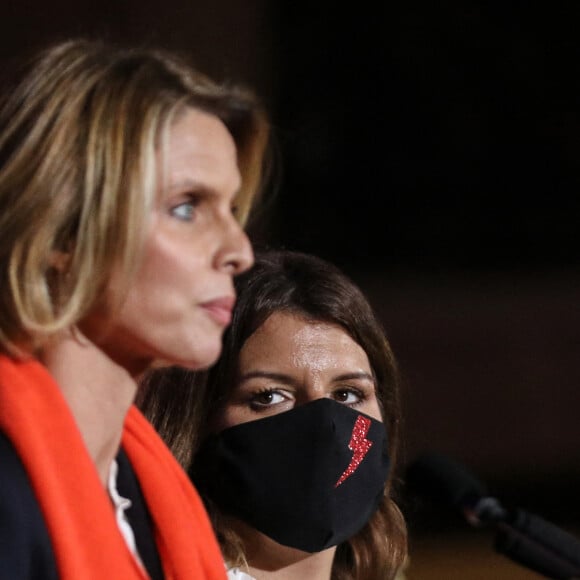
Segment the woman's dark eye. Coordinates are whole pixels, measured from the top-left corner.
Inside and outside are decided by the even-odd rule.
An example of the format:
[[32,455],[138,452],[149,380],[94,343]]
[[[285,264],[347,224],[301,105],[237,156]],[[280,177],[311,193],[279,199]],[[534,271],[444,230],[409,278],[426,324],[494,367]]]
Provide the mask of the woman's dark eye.
[[269,392],[258,394],[255,400],[263,404],[268,404],[272,402],[274,398],[274,393],[270,392]]
[[334,396],[335,400],[339,402],[344,404],[353,405],[361,402],[363,398],[360,392],[351,389],[341,389],[334,392]]
[[250,404],[255,407],[267,407],[276,405],[283,402],[289,397],[282,392],[275,390],[265,390],[267,391],[260,392],[253,395],[251,399]]

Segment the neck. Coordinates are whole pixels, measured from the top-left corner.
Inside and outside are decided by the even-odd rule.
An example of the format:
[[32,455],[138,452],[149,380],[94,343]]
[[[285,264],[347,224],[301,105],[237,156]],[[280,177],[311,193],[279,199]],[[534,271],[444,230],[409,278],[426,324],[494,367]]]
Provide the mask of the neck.
[[288,562],[284,565],[274,567],[270,569],[249,565],[249,574],[257,580],[327,580],[331,579],[332,564],[335,548],[332,548],[323,552],[309,554],[302,559],[296,560],[293,562]]
[[59,337],[43,350],[41,360],[58,384],[78,426],[88,451],[94,462],[102,483],[106,486],[109,469],[112,461],[118,452],[126,414],[134,399],[137,389],[137,384],[124,368],[116,364],[102,351],[76,330]]
[[248,573],[257,580],[330,580],[333,561],[336,550],[336,546],[317,553],[309,553],[293,548],[281,545],[270,538],[240,522],[236,520],[237,531],[243,539],[248,565]]

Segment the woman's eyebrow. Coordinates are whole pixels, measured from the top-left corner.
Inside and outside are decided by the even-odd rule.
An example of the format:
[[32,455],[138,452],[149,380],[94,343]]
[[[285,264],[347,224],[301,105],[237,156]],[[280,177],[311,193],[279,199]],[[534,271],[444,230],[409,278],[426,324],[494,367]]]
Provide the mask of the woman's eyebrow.
[[174,181],[170,181],[167,185],[166,189],[170,192],[182,190],[189,190],[197,192],[201,194],[205,193],[210,194],[214,191],[209,185],[201,181],[196,180],[188,178],[184,179],[178,179]]
[[374,384],[374,377],[370,374],[361,370],[360,372],[344,373],[335,377],[333,377],[333,381],[343,381],[357,379],[361,379],[370,381]]
[[239,378],[239,383],[244,382],[256,378],[264,378],[284,383],[285,384],[295,385],[297,382],[294,378],[287,374],[274,372],[256,370],[254,371],[250,371],[246,373],[241,374]]

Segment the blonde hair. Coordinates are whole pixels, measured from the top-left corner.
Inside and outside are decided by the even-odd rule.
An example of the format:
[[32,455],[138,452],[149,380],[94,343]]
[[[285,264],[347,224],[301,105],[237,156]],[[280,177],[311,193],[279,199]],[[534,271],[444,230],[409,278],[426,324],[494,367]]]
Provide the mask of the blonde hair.
[[148,49],[124,49],[86,40],[71,40],[45,50],[33,60],[0,109],[0,343],[5,351],[17,356],[39,347],[53,334],[78,322],[87,314],[108,283],[114,267],[129,281],[140,254],[144,221],[154,199],[157,184],[156,153],[161,136],[172,121],[188,107],[198,108],[221,119],[235,140],[243,185],[236,201],[239,221],[245,224],[263,179],[269,128],[261,107],[248,91],[216,84],[176,55]]

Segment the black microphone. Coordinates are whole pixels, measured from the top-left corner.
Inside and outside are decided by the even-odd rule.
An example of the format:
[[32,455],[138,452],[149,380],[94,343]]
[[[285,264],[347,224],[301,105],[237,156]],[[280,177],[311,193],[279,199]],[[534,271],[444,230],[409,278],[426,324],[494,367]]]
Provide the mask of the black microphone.
[[490,495],[485,485],[464,467],[450,458],[438,453],[430,452],[419,456],[406,470],[406,482],[410,490],[453,509],[460,514],[473,527],[492,526],[496,533],[494,547],[496,551],[506,556],[515,562],[550,578],[565,580],[580,578],[580,542],[573,536],[538,516],[519,509],[506,509],[497,498]]

